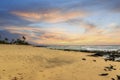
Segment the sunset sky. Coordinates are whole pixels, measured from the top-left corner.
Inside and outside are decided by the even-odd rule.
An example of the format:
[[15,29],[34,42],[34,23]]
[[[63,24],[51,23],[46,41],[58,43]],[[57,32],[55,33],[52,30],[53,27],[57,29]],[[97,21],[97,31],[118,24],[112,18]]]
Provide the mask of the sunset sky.
[[3,37],[7,37],[10,39],[15,38],[15,39],[19,37],[24,35],[30,43],[37,44],[49,44],[54,45],[52,44],[67,45],[120,45],[120,0],[1,0],[0,3],[0,33]]

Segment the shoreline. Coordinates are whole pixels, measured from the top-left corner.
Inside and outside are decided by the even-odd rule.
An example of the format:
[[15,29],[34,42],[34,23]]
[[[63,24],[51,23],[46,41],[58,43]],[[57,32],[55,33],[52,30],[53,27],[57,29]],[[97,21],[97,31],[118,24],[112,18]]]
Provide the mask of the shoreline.
[[23,46],[15,45],[0,45],[0,79],[5,80],[91,80],[110,80],[114,79],[117,80],[119,75],[120,75],[120,66],[119,62],[107,61],[107,62],[100,57],[98,57],[88,56],[93,54],[95,53],[78,52],[70,51],[52,50],[47,48],[39,47],[27,46],[21,45]]
[[56,50],[69,51],[80,52],[93,53],[95,53],[89,56],[98,57],[104,57],[105,59],[103,60],[116,61],[120,62],[120,51],[119,50],[117,51],[100,51],[96,50],[92,51],[88,50],[81,50],[67,49],[61,49],[49,48],[50,49]]

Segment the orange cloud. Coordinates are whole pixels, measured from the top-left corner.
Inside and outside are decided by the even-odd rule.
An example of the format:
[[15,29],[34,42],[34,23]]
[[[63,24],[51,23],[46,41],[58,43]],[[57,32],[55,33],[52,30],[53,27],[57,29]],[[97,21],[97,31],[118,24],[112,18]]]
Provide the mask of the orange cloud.
[[57,44],[70,45],[68,44],[75,45],[99,45],[97,44],[102,45],[104,45],[107,44],[105,45],[109,44],[107,45],[112,44],[110,45],[115,44],[117,44],[115,45],[120,44],[120,38],[119,37],[115,37],[113,38],[107,35],[97,34],[95,35],[91,34],[87,35],[89,34],[75,34],[61,33],[53,32],[55,33],[46,33],[39,37],[40,39],[41,40],[36,40],[37,43],[42,44]]
[[27,12],[11,12],[11,13],[21,17],[26,20],[33,21],[37,21],[41,19],[42,17],[42,15],[40,14]]
[[6,30],[11,31],[9,32],[14,33],[24,35],[26,36],[28,41],[38,44],[57,44],[70,45],[68,44],[75,45],[99,45],[97,44],[101,45],[105,45],[110,44],[108,45],[116,44],[116,45],[120,44],[120,39],[119,34],[120,28],[119,30],[117,29],[113,29],[116,31],[114,31],[111,33],[112,32],[102,33],[105,32],[105,29],[104,31],[102,30],[104,32],[99,32],[100,30],[96,30],[96,28],[93,32],[91,31],[87,33],[79,34],[75,34],[67,32],[63,30],[61,30],[58,28],[54,29],[54,30],[50,28],[46,29],[47,28],[43,28],[27,27],[7,27]]
[[84,17],[88,14],[85,12],[81,12],[83,11],[79,12],[80,11],[75,12],[69,12],[63,13],[57,10],[52,10],[54,11],[45,12],[47,13],[43,13],[37,12],[39,13],[31,12],[11,12],[11,13],[23,18],[24,19],[30,21],[36,21],[34,22],[43,21],[53,23],[59,22],[66,21],[70,19],[73,19],[79,17]]

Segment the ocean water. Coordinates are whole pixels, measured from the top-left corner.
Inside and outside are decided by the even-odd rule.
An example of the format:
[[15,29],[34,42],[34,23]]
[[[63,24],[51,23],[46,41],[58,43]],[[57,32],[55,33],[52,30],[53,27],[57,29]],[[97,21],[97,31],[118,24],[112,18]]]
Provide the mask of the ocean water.
[[120,51],[120,45],[103,45],[105,46],[101,45],[103,46],[99,45],[95,46],[97,45],[88,45],[90,46],[82,45],[84,46],[80,45],[58,45],[60,46],[56,45],[50,45],[52,46],[48,46],[48,48],[57,49],[63,49],[76,50],[81,50],[94,51]]

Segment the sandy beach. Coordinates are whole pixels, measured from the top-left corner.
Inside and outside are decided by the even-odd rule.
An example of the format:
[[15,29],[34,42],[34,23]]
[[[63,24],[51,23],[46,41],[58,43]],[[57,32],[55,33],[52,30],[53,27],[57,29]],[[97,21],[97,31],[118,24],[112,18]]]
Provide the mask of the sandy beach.
[[[119,62],[107,61],[107,62],[101,57],[92,57],[87,55],[91,55],[92,53],[75,52],[71,51],[67,51],[53,50],[45,48],[36,47],[19,45],[0,45],[0,80],[113,80],[113,78],[116,80],[117,80],[116,75],[119,75],[120,73],[120,64]],[[104,67],[109,67],[111,64],[114,68],[115,69],[108,70]]]

